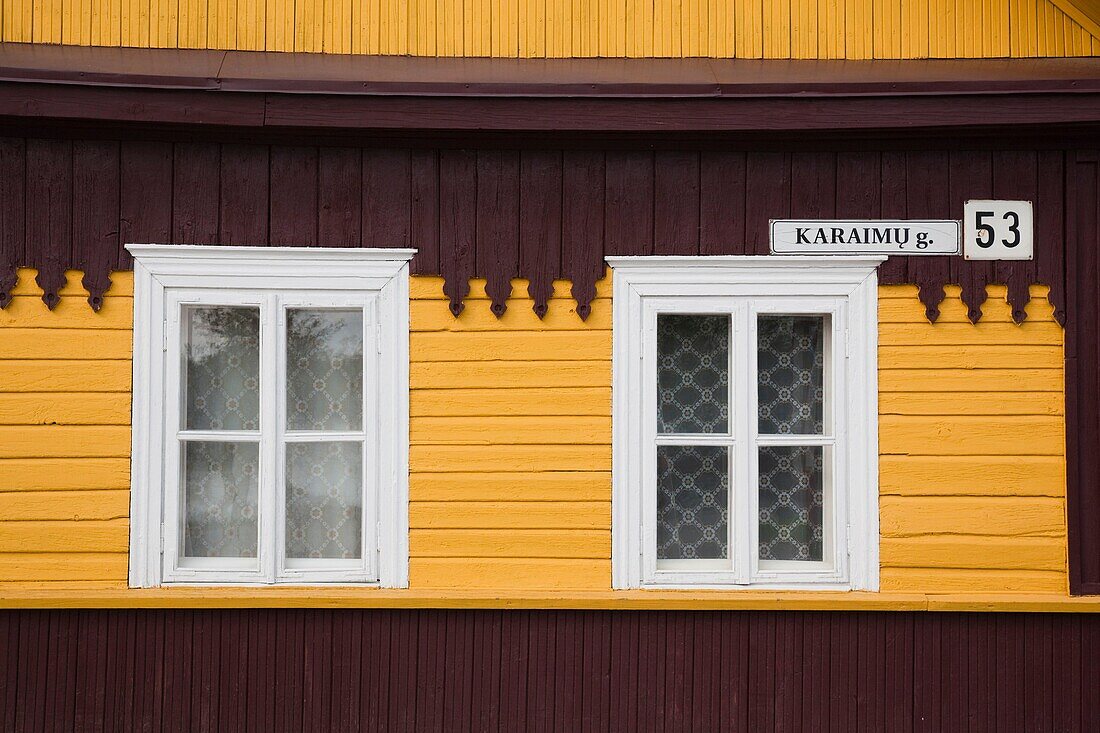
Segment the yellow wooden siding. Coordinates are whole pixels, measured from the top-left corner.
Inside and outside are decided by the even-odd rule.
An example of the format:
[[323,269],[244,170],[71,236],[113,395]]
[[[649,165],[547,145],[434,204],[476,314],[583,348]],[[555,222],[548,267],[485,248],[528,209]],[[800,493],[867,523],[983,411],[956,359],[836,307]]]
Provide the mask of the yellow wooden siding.
[[460,57],[709,57],[825,59],[1100,56],[1100,29],[1085,14],[1064,12],[1054,0],[663,0],[298,0],[0,0],[0,24],[3,41],[164,48],[195,48]]
[[[536,597],[548,602],[672,604],[685,595],[613,593],[610,589],[610,495],[611,307],[609,281],[602,281],[588,322],[577,319],[566,283],[557,283],[548,315],[541,321],[533,314],[525,283],[517,282],[505,316],[496,320],[477,281],[461,318],[450,316],[438,277],[411,280],[410,590],[382,594],[393,603],[405,596],[433,599]],[[980,593],[1024,603],[1067,596],[1062,336],[1038,287],[1024,326],[1012,324],[1003,288],[992,287],[981,325],[970,325],[956,288],[949,288],[939,324],[929,325],[912,286],[880,288],[881,602],[860,595],[849,602],[910,607],[916,599]],[[144,597],[126,590],[132,277],[120,272],[100,314],[88,310],[75,273],[53,313],[44,308],[29,271],[23,270],[13,303],[0,313],[0,598],[14,589],[117,589],[123,599]],[[751,603],[752,595],[698,593],[699,603]],[[785,594],[786,603],[845,603],[829,595]],[[347,591],[316,591],[315,597],[345,598]]]
[[880,444],[881,590],[938,593],[963,592],[1006,592],[1067,593],[1065,500],[1063,333],[1044,298],[1035,296],[1028,307],[1029,317],[1021,327],[1013,324],[1002,286],[992,286],[980,325],[970,325],[956,288],[950,287],[937,325],[928,326],[914,286],[880,287]]

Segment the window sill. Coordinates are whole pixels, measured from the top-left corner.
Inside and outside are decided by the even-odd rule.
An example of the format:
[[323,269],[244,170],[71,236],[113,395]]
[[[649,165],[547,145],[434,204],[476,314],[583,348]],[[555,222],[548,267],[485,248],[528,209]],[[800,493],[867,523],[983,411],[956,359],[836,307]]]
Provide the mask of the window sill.
[[919,611],[1100,612],[1100,596],[1082,597],[1033,593],[943,594],[746,590],[734,593],[724,590],[549,591],[545,592],[425,590],[396,590],[354,586],[304,587],[179,587],[148,589],[129,589],[122,585],[51,583],[47,589],[35,583],[0,584],[0,608],[14,609],[93,608],[387,608],[661,610]]

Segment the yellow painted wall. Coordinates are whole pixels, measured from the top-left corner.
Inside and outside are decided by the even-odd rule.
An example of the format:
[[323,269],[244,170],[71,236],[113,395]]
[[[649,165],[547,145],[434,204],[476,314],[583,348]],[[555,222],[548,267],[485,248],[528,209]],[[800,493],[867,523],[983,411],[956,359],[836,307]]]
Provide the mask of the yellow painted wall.
[[1100,26],[1059,0],[698,0],[0,0],[0,37],[6,41],[162,48],[194,48],[433,56],[554,57],[694,57],[866,59],[1100,55]]
[[[683,602],[750,603],[766,594],[610,592],[611,308],[609,281],[602,281],[587,323],[576,318],[566,283],[558,283],[548,316],[540,322],[524,297],[515,297],[499,322],[491,313],[478,282],[460,319],[450,316],[438,278],[416,278],[411,286],[411,588],[407,591],[280,591],[303,605],[327,598],[369,604],[372,597],[399,604],[402,596],[446,604],[465,598],[493,606],[518,596],[612,605],[618,599],[659,605]],[[939,324],[928,325],[913,286],[880,288],[881,595],[860,601],[905,606],[955,594],[1008,594],[1015,603],[1067,597],[1062,333],[1038,287],[1024,326],[1012,324],[1001,288],[993,288],[980,326],[970,325],[956,290],[950,289]],[[210,600],[211,590],[126,591],[132,276],[121,272],[98,315],[87,307],[75,272],[55,312],[45,310],[29,271],[23,269],[13,304],[0,312],[0,598],[35,595],[42,603],[82,589],[114,589],[113,603],[144,598]],[[241,589],[219,595],[221,602],[248,602],[267,590]],[[786,594],[812,604],[824,602],[819,594]]]

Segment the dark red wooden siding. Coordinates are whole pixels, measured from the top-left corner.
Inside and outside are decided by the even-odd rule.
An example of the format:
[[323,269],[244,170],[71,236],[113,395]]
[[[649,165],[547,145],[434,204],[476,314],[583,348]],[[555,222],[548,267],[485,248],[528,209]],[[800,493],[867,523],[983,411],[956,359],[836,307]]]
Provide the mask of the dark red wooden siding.
[[680,150],[623,144],[613,149],[488,145],[460,149],[419,139],[415,148],[255,144],[186,140],[133,141],[0,137],[0,308],[7,303],[18,265],[36,266],[47,305],[55,304],[65,268],[82,269],[92,308],[99,306],[112,270],[130,265],[123,243],[145,242],[397,247],[416,247],[415,273],[443,275],[452,312],[461,313],[471,277],[486,277],[494,313],[505,311],[513,277],[527,278],[536,313],[543,313],[553,278],[571,279],[579,316],[586,317],[606,255],[671,254],[767,254],[770,217],[957,218],[967,198],[1022,197],[1036,201],[1036,260],[1028,262],[971,263],[959,258],[892,258],[879,269],[882,283],[917,283],[930,320],[935,320],[945,284],[960,284],[973,321],[979,320],[987,283],[1007,284],[1015,318],[1022,321],[1030,284],[1048,284],[1059,321],[1067,324],[1067,414],[1071,591],[1100,594],[1100,340],[1100,316],[1100,171],[1096,153],[1023,140],[892,140],[855,151],[844,139],[824,137],[802,143],[758,141],[743,151],[693,143]]
[[1071,592],[1078,594],[1100,594],[1100,449],[1100,290],[1100,154],[1093,151],[1076,153],[1070,166],[1069,211],[1066,219],[1067,237],[1066,266],[1068,273],[1068,303],[1080,316],[1073,319],[1068,329],[1066,342],[1067,500]]
[[1065,316],[1063,267],[1067,157],[1076,160],[1074,150],[995,150],[821,151],[827,140],[807,150],[730,152],[715,150],[409,149],[199,143],[94,142],[0,137],[0,300],[7,294],[14,265],[37,266],[47,302],[54,302],[64,268],[83,268],[93,307],[109,284],[109,271],[130,264],[121,245],[133,242],[324,246],[417,247],[416,273],[444,275],[453,310],[460,313],[470,277],[486,277],[494,312],[503,313],[514,276],[528,279],[536,311],[543,313],[551,279],[570,278],[583,317],[607,255],[664,254],[767,254],[769,218],[895,217],[959,218],[965,199],[993,195],[1030,198],[1038,202],[1036,261],[988,264],[941,257],[895,258],[881,269],[884,283],[917,283],[933,320],[946,283],[961,283],[974,320],[979,318],[985,283],[1007,283],[1016,316],[1022,321],[1030,283],[1048,284],[1061,321]]
[[0,613],[0,729],[7,731],[587,731],[959,731],[1100,731],[1100,615],[908,613],[276,610],[134,611],[10,611]]

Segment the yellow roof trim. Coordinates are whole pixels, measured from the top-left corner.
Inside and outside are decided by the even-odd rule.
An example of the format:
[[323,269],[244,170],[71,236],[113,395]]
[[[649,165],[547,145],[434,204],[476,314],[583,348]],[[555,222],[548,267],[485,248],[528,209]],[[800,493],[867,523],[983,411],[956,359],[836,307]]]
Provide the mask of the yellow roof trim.
[[1100,0],[1050,0],[1051,3],[1080,25],[1095,38],[1100,39]]

